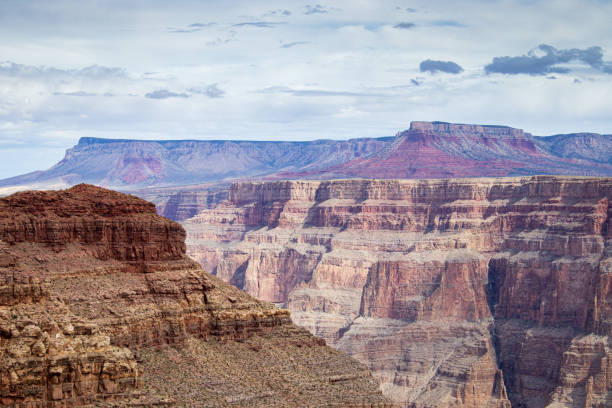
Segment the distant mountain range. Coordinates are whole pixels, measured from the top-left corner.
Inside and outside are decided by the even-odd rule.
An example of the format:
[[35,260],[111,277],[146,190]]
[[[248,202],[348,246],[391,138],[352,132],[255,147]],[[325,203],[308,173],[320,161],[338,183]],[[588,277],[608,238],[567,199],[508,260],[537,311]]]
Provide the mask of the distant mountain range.
[[67,150],[65,157],[51,169],[0,180],[0,194],[24,189],[62,188],[84,182],[120,190],[134,191],[140,189],[161,188],[203,184],[207,186],[244,179],[319,178],[428,178],[510,176],[542,174],[612,176],[612,135],[582,133],[537,137],[518,129],[501,126],[469,125],[440,122],[412,122],[409,130],[398,133],[395,137],[367,138],[344,140],[322,140],[299,142],[243,141],[221,140],[147,141],[92,138],[82,137],[76,146]]

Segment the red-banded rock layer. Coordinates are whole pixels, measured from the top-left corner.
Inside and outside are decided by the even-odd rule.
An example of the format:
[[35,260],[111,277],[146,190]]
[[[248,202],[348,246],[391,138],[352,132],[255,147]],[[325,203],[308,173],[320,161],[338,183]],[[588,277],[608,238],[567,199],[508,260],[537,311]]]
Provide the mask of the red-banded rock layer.
[[180,225],[156,215],[154,206],[140,199],[91,186],[81,185],[65,191],[22,193],[0,200],[0,405],[22,408],[85,406],[304,406],[309,404],[351,406],[389,406],[366,367],[326,346],[324,341],[291,324],[288,311],[260,301],[206,273],[194,262],[184,256],[184,231]]
[[[607,371],[612,331],[612,211],[609,202],[612,192],[612,179],[537,176],[505,179],[289,181],[233,184],[227,201],[184,222],[187,231],[188,254],[227,281],[262,299],[282,303],[292,311],[293,320],[370,366],[386,394],[409,407],[553,406],[558,407],[609,406],[612,402],[612,392]],[[511,129],[492,136],[509,140],[522,136]],[[498,130],[484,128],[486,134]]]
[[85,244],[96,258],[126,261],[156,261],[181,259],[185,250],[183,229],[175,223],[171,223],[156,214],[154,205],[141,199],[84,185],[79,185],[64,192],[50,191],[34,191],[10,196],[0,201],[0,240],[12,244],[22,242],[39,243],[59,247],[75,242]]

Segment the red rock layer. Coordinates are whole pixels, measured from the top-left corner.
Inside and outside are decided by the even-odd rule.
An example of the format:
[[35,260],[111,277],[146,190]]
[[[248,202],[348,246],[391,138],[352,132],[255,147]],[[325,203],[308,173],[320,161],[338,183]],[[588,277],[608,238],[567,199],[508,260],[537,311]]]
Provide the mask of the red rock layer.
[[[288,312],[257,300],[201,270],[197,264],[184,256],[184,231],[180,225],[156,215],[154,206],[140,199],[91,186],[81,185],[65,191],[20,193],[0,200],[0,405],[22,408],[82,406],[275,406],[301,406],[306,400],[320,404],[389,406],[365,367],[326,346],[324,341],[291,324]],[[256,383],[257,373],[265,374],[266,382]],[[245,356],[249,361],[235,361],[235,354]],[[233,376],[227,377],[223,371],[233,366]]]
[[[183,223],[188,233],[188,253],[220,277],[263,299],[283,303],[290,309],[294,320],[370,366],[381,382],[383,391],[400,403],[416,407],[455,406],[571,406],[605,406],[612,403],[607,370],[612,331],[612,234],[611,179],[538,176],[525,178],[441,180],[370,180],[296,181],[233,184],[227,201]],[[493,136],[508,141],[522,136],[510,129]],[[481,129],[486,134],[499,130]]]

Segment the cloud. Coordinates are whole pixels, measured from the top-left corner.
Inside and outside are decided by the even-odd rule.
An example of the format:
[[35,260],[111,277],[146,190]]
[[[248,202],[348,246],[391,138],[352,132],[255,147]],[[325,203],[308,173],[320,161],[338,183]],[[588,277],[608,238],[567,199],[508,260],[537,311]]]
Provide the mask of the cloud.
[[345,97],[358,97],[383,96],[386,94],[378,93],[352,92],[346,91],[336,91],[316,89],[309,89],[305,90],[297,89],[281,86],[273,86],[275,87],[270,87],[257,91],[260,93],[284,93],[299,97],[336,97],[340,96]]
[[463,72],[463,68],[454,62],[450,61],[442,61],[432,60],[428,59],[420,63],[420,71],[423,72],[432,72],[430,73],[443,72],[453,74],[458,74]]
[[466,25],[457,21],[453,20],[436,20],[429,23],[433,26],[442,27],[456,27],[461,28],[466,27]]
[[263,21],[261,22],[245,22],[234,24],[233,27],[247,27],[268,28],[274,28],[279,25],[282,24],[287,24],[283,22],[267,22]]
[[215,22],[201,23],[197,22],[189,25],[189,27],[196,28],[203,28],[210,27],[216,25],[216,23]]
[[300,45],[308,44],[311,42],[305,41],[295,41],[297,42],[292,42],[283,44],[279,47],[283,48],[289,48]]
[[396,10],[401,11],[405,11],[409,13],[415,13],[419,10],[416,9],[407,7],[408,8],[403,8],[399,6],[396,6]]
[[612,63],[603,61],[603,53],[602,48],[598,46],[582,49],[557,49],[551,45],[542,44],[537,47],[529,51],[527,55],[513,57],[507,56],[495,57],[491,63],[485,66],[486,73],[500,73],[510,75],[522,74],[537,75],[544,75],[552,73],[566,73],[571,72],[569,68],[558,66],[559,64],[568,63],[574,61],[580,62],[605,73],[612,74]]
[[42,66],[38,66],[19,64],[10,61],[0,62],[0,75],[15,77],[30,78],[38,78],[42,77],[46,78],[55,77],[70,77],[94,79],[104,79],[114,77],[122,77],[126,76],[126,70],[116,67],[109,67],[98,65],[93,65],[78,69],[60,69],[52,67]]
[[200,28],[186,29],[177,29],[169,28],[168,31],[170,33],[191,33],[201,31],[201,29]]
[[284,9],[278,9],[276,10],[272,10],[264,14],[263,17],[277,16],[281,15],[282,16],[289,16],[293,13],[291,11]]
[[218,23],[213,22],[203,23],[197,22],[195,23],[190,24],[185,28],[180,28],[168,27],[168,32],[171,33],[190,33],[202,31],[202,29],[214,26]]
[[324,14],[329,12],[328,8],[325,6],[318,4],[317,4],[313,6],[311,5],[306,5],[303,14],[307,15],[318,14]]
[[83,91],[76,91],[74,92],[54,92],[53,95],[58,96],[68,96],[85,97],[95,96],[99,95],[95,93],[91,93]]
[[177,93],[164,89],[159,89],[161,90],[156,90],[145,94],[145,97],[151,99],[157,99],[178,98],[188,98],[189,96],[188,94],[184,93]]
[[395,25],[394,24],[394,28],[399,29],[410,29],[415,27],[415,24],[410,22],[401,22]]
[[199,94],[204,95],[210,98],[220,98],[225,95],[225,91],[219,88],[216,83],[203,87],[197,87],[189,88],[187,91],[194,94]]

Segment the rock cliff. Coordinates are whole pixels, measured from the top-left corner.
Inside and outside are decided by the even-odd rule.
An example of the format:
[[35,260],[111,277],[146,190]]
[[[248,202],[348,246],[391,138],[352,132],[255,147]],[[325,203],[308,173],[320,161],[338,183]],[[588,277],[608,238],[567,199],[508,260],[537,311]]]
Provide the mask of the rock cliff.
[[[424,180],[350,180],[235,183],[226,201],[184,222],[187,233],[187,253],[219,277],[260,298],[287,306],[294,321],[371,367],[384,393],[406,407],[603,407],[612,406],[612,283],[612,205],[612,178],[535,176],[520,178]],[[515,131],[484,128],[480,131],[508,140],[523,136]]]
[[326,346],[324,342],[291,323],[288,311],[258,300],[206,273],[194,262],[185,256],[184,231],[181,226],[156,214],[154,205],[138,198],[87,185],[79,185],[64,191],[19,193],[0,200],[0,405],[20,408],[86,406],[205,406],[209,407],[254,406],[390,406],[377,389],[377,385],[365,366]]

